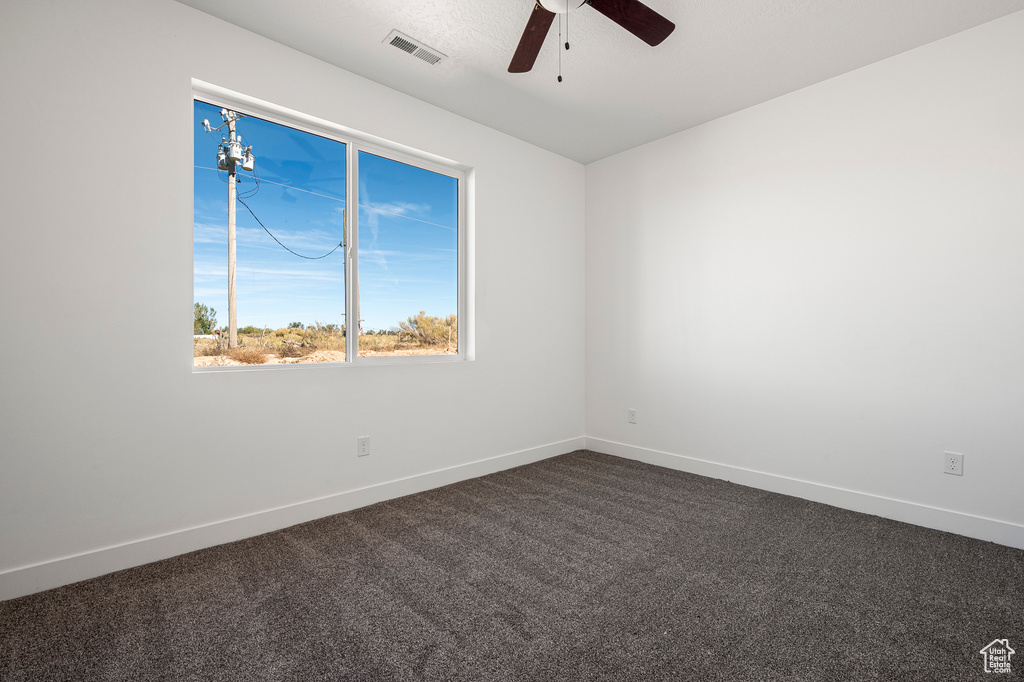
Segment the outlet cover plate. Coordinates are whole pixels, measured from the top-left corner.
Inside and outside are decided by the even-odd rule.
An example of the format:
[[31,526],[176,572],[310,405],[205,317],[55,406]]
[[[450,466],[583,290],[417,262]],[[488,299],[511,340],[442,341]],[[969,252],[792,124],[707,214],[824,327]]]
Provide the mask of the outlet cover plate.
[[964,455],[960,453],[948,452],[943,452],[943,471],[947,474],[961,476],[963,475]]
[[367,437],[359,437],[357,440],[357,456],[360,457],[368,456],[370,453],[370,439],[367,435]]
[[637,410],[633,408],[627,409],[627,417],[628,423],[633,424],[638,424],[638,417]]

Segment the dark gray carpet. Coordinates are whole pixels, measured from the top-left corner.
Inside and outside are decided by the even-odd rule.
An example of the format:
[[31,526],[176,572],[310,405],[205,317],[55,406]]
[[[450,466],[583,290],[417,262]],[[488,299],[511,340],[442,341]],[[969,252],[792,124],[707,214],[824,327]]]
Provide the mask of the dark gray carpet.
[[[1024,552],[583,450],[549,460],[0,604],[0,680],[297,680],[637,680],[957,680],[1016,679],[1024,669]],[[979,650],[995,638],[1007,638],[1020,653],[1011,676],[985,675]]]

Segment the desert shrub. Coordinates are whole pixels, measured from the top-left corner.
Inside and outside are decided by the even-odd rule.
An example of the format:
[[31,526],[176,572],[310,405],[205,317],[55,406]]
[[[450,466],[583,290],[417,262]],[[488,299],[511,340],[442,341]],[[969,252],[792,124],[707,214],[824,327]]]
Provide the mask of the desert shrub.
[[397,335],[393,335],[373,333],[369,333],[359,337],[359,350],[379,352],[392,352],[397,348],[399,341]]
[[314,349],[335,350],[344,350],[345,346],[345,337],[343,332],[339,326],[335,324],[323,324],[318,321],[306,327],[303,334],[301,345]]
[[210,344],[195,345],[194,350],[194,357],[213,356],[218,356],[226,354],[226,350],[214,343]]
[[196,302],[194,305],[194,334],[211,334],[216,325],[216,311],[211,307]]
[[303,357],[313,352],[315,349],[309,346],[303,346],[298,344],[288,343],[283,343],[275,348],[275,353],[281,358],[290,358]]
[[294,329],[301,330],[305,329],[305,325],[300,322],[292,322],[288,324],[288,329]]
[[420,311],[416,317],[409,317],[407,322],[400,322],[401,336],[422,345],[431,346],[447,345],[452,346],[457,346],[457,316],[453,314],[443,318],[426,315],[425,311]]
[[242,347],[226,351],[227,355],[233,359],[243,364],[262,364],[267,362],[269,351],[261,347]]
[[264,328],[260,328],[252,325],[236,329],[238,334],[261,334],[264,330]]

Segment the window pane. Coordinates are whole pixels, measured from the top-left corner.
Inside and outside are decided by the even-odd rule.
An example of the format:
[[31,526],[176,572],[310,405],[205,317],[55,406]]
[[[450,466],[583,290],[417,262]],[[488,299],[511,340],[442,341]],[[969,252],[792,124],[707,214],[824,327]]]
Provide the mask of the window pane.
[[361,323],[359,341],[359,356],[453,354],[458,352],[458,179],[365,152],[359,152],[359,217],[358,268]]
[[[240,116],[235,124],[244,158],[233,164],[217,154],[229,131],[220,106],[194,101],[194,236],[195,366],[300,362],[335,362],[345,360],[345,249],[338,247],[343,240],[346,202],[346,144],[247,115]],[[233,166],[236,177],[236,306],[237,348],[226,348],[229,328],[229,172]],[[243,153],[250,144],[254,162],[249,164]],[[208,132],[202,121],[217,129]]]

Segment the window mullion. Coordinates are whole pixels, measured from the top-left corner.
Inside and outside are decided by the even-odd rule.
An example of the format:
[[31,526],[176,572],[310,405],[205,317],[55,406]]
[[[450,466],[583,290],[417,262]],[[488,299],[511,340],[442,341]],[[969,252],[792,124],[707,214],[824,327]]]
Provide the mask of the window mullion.
[[358,192],[359,185],[358,176],[358,150],[356,145],[350,142],[347,146],[347,166],[346,177],[348,182],[346,205],[346,288],[346,359],[350,362],[354,362],[358,359],[359,337],[359,327],[358,258],[359,203]]

